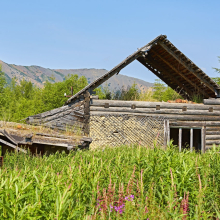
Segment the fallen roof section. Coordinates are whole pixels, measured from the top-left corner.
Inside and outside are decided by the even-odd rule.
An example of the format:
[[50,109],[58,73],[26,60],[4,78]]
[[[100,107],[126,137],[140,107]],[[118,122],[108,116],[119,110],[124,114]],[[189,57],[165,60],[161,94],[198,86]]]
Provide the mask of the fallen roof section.
[[57,132],[52,129],[48,128],[44,128],[40,126],[33,126],[24,124],[20,124],[12,122],[4,122],[0,121],[0,143],[7,145],[9,147],[13,148],[18,151],[27,152],[27,150],[18,146],[31,146],[35,144],[64,147],[68,150],[72,150],[74,149],[87,147],[92,141],[92,139],[88,137],[83,136],[69,135],[64,132]]
[[137,60],[148,69],[152,72],[169,86],[185,98],[185,99],[192,100],[195,95],[199,95],[203,98],[214,98],[218,97],[220,92],[220,86],[216,83],[197,66],[187,57],[180,51],[168,40],[166,35],[161,35],[156,38],[143,47],[139,49],[134,53],[129,56],[123,61],[111,70],[93,82],[88,85],[80,91],[66,101],[65,105],[75,101],[85,94],[87,90],[91,94],[93,90],[109,79],[112,76],[119,73],[121,69],[125,67],[135,60]]

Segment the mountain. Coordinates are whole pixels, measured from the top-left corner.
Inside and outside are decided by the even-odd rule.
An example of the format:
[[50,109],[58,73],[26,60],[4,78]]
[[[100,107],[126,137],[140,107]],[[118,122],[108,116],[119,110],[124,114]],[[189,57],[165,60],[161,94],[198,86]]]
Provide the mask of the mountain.
[[[104,69],[51,69],[33,65],[34,66],[24,66],[12,64],[8,64],[0,60],[0,65],[2,65],[2,71],[5,73],[7,82],[9,83],[13,77],[17,77],[16,78],[18,82],[23,79],[30,81],[35,85],[39,87],[43,87],[44,81],[48,80],[52,82],[56,82],[63,81],[68,74],[76,74],[80,77],[81,76],[85,76],[90,84],[92,82],[96,79],[108,71]],[[148,88],[153,86],[153,84],[139,79],[119,74],[112,77],[101,86],[108,85],[111,91],[120,89],[123,85],[126,88],[131,85],[135,82],[140,90],[145,90]]]

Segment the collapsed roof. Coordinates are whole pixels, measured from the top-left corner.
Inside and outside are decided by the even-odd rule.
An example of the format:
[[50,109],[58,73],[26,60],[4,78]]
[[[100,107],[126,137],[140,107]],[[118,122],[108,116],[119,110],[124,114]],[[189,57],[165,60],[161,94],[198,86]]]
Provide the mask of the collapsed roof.
[[79,148],[86,148],[92,141],[92,139],[84,136],[78,136],[74,134],[69,135],[68,132],[58,132],[53,130],[49,128],[44,128],[40,126],[33,126],[24,124],[20,124],[12,122],[6,122],[0,121],[0,145],[4,145],[14,149],[22,152],[27,153],[27,147],[30,148],[34,145],[39,145],[44,146],[55,147],[53,146],[63,147],[63,149],[72,150]]
[[87,91],[92,95],[92,91],[110,78],[114,75],[119,73],[121,69],[122,69],[135,60],[137,60],[164,82],[170,87],[180,94],[184,98],[189,100],[193,99],[194,95],[198,95],[204,98],[212,98],[219,97],[220,89],[219,85],[216,83],[197,66],[188,58],[180,51],[168,40],[166,35],[161,35],[156,38],[143,47],[139,49],[134,53],[129,56],[123,61],[111,70],[93,82],[88,85],[80,91],[67,100],[66,105],[77,100],[80,96],[84,95]]

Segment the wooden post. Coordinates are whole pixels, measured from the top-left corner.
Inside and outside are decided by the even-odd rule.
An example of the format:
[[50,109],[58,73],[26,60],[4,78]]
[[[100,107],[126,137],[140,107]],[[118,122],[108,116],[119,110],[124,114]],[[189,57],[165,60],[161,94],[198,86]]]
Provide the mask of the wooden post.
[[170,146],[170,129],[169,120],[167,118],[167,128],[168,132],[167,137],[167,142]]
[[193,128],[191,128],[190,131],[190,150],[192,153],[193,149]]
[[204,125],[201,130],[201,153],[205,153],[205,144],[206,132],[206,128]]
[[85,91],[87,92],[84,95],[85,99],[84,104],[84,131],[85,135],[89,135],[89,127],[90,111],[90,95],[89,91]]
[[167,145],[169,145],[170,141],[170,133],[169,120],[166,119],[164,122],[164,145],[166,149]]
[[182,128],[179,128],[179,152],[181,152],[182,144]]

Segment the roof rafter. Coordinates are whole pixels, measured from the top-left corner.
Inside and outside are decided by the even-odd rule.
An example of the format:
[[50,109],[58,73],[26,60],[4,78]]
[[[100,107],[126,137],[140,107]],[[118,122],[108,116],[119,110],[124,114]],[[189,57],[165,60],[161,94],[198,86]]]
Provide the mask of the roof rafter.
[[[205,77],[202,77],[198,75],[200,74],[196,74],[195,71],[184,62],[183,62],[181,58],[180,58],[170,49],[163,43],[162,42],[158,42],[159,46],[160,45],[170,54],[182,65],[190,72],[201,81],[214,92],[216,92],[212,85],[206,80],[205,81]],[[209,76],[208,78],[210,79]]]
[[160,59],[167,65],[175,72],[178,74],[185,80],[190,84],[191,84],[194,89],[195,87],[195,90],[197,90],[201,93],[206,97],[209,98],[207,97],[207,93],[205,93],[201,88],[200,89],[198,85],[194,83],[185,76],[172,65],[164,59],[158,54],[156,52],[152,52],[158,57],[160,58],[158,59]]

